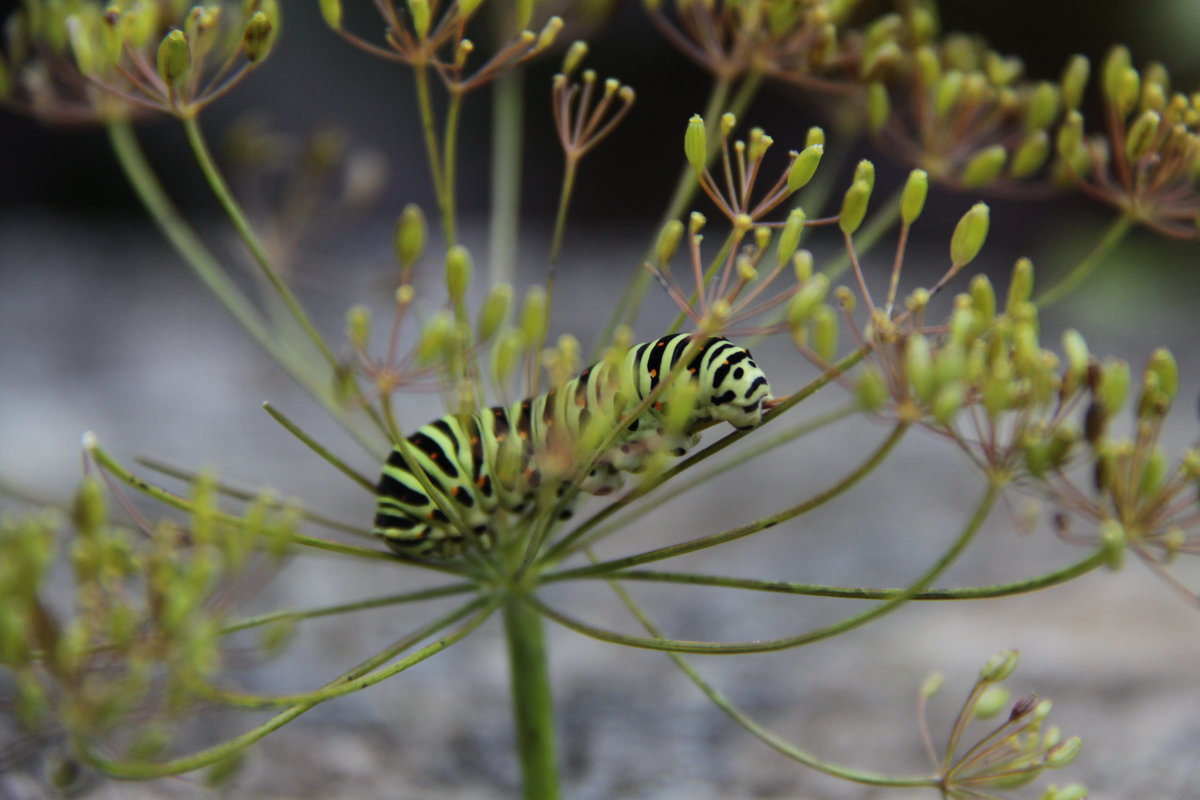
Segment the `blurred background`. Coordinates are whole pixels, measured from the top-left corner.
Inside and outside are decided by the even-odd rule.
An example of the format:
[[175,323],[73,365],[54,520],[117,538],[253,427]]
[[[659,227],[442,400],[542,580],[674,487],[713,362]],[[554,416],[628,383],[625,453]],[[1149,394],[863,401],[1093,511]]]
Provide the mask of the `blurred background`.
[[[267,398],[369,475],[377,469],[226,317],[152,227],[120,174],[101,130],[52,128],[0,111],[0,477],[48,496],[67,497],[80,476],[79,436],[91,429],[120,460],[150,454],[252,486],[270,485],[337,519],[368,526],[372,502],[273,423],[257,406]],[[884,622],[831,641],[778,655],[696,660],[704,674],[769,727],[827,758],[865,768],[910,772],[925,770],[912,710],[917,686],[935,668],[948,676],[934,707],[934,731],[945,730],[979,667],[995,651],[1016,647],[1025,655],[1013,688],[1053,698],[1057,723],[1086,742],[1077,766],[1053,779],[1087,781],[1096,800],[1200,798],[1200,721],[1194,713],[1200,615],[1136,563],[1041,594],[975,604],[911,605]],[[502,634],[491,624],[452,651],[374,689],[320,707],[259,745],[228,795],[237,798],[491,798],[516,792]],[[618,649],[551,627],[552,666],[563,735],[565,794],[571,798],[886,798],[909,796],[830,780],[779,757],[723,717],[659,654]],[[297,261],[296,285],[324,331],[337,338],[347,305],[387,298],[392,271],[391,226],[407,201],[434,210],[408,71],[353,50],[325,29],[314,2],[288,1],[283,34],[268,63],[204,115],[203,125],[217,144],[249,110],[266,110],[272,125],[301,136],[319,125],[337,126],[386,160],[387,189],[372,210],[321,230]],[[583,161],[560,274],[553,333],[570,331],[589,349],[652,235],[678,171],[685,120],[703,106],[709,81],[649,27],[639,4],[629,2],[592,37],[588,66],[634,86],[639,103],[613,137]],[[894,585],[917,573],[960,528],[981,486],[963,457],[931,438],[914,434],[890,464],[841,501],[793,523],[673,568],[835,584]],[[1200,366],[1194,308],[1200,289],[1195,246],[1136,232],[1094,279],[1044,319],[1043,342],[1075,326],[1098,354],[1125,357],[1137,371],[1154,346],[1172,347],[1184,379],[1168,442],[1195,443]],[[1200,4],[1185,0],[1145,2],[943,2],[943,28],[981,32],[998,50],[1021,55],[1031,77],[1057,77],[1068,55],[1079,51],[1098,63],[1113,41],[1129,44],[1136,64],[1161,59],[1185,90],[1200,76]],[[809,495],[857,464],[887,431],[854,417],[662,508],[603,548],[611,556],[722,529],[779,507],[781,497]],[[632,588],[675,636],[718,639],[774,637],[820,625],[857,609],[848,603],[646,585]],[[1028,254],[1047,275],[1076,262],[1107,222],[1111,212],[1085,202],[989,200],[993,230],[980,265],[1003,291],[1013,259]],[[432,615],[433,609],[403,607],[313,624],[283,658],[243,677],[256,690],[280,692],[310,688]],[[547,109],[553,56],[528,69],[520,283],[543,281],[562,160]],[[426,578],[391,568],[309,556],[294,559],[246,611],[316,605],[416,586]],[[1019,533],[1020,499],[998,514],[947,585],[1011,581],[1081,557],[1042,528]],[[150,158],[187,216],[231,260],[241,255],[175,124],[162,119],[139,128]],[[460,171],[465,238],[480,264],[486,250],[488,101],[481,93],[467,104]],[[935,189],[908,262],[912,284],[943,263],[950,228],[976,197]],[[744,121],[764,127],[784,149],[797,145],[822,112],[798,91],[768,87]],[[49,798],[43,779],[56,750],[51,741],[0,767],[0,799]],[[79,794],[99,798],[204,797],[208,792],[190,779],[119,785],[93,776],[80,780]],[[633,630],[601,586],[550,594],[551,601],[597,623]],[[775,341],[754,353],[782,394],[813,376],[786,342]],[[250,717],[204,716],[195,742],[248,728]],[[653,296],[636,329],[639,340],[655,336],[674,307]],[[414,396],[402,411],[413,426],[442,413],[436,396]],[[349,27],[379,25],[364,2],[347,9]],[[844,400],[831,390],[811,401],[812,417]],[[905,172],[864,148],[893,186]],[[438,286],[435,254],[417,280]],[[1195,588],[1200,572],[1185,562],[1177,573]],[[886,244],[874,258],[875,270],[891,266]],[[0,746],[16,733],[0,718]]]

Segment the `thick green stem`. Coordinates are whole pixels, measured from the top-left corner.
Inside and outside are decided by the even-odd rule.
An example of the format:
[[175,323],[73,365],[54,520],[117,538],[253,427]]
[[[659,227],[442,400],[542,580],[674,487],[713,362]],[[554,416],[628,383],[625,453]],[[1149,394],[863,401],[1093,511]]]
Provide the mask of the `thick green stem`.
[[458,89],[451,89],[447,108],[443,144],[442,175],[442,203],[443,225],[448,248],[454,246],[457,242],[456,209],[456,186],[457,148],[463,99],[463,92]]
[[518,234],[521,197],[522,144],[524,103],[523,88],[523,69],[517,68],[501,74],[493,84],[492,173],[489,249],[489,273],[492,285],[514,282],[519,238]]
[[560,796],[559,788],[553,708],[542,617],[520,597],[512,596],[504,606],[505,628],[510,659],[512,695],[518,751],[522,769],[523,797],[527,800],[554,800]]
[[1122,215],[1111,224],[1101,239],[1087,256],[1068,273],[1040,294],[1035,300],[1036,305],[1043,308],[1053,304],[1077,287],[1094,269],[1100,265],[1125,237],[1135,224],[1135,220],[1127,215]]

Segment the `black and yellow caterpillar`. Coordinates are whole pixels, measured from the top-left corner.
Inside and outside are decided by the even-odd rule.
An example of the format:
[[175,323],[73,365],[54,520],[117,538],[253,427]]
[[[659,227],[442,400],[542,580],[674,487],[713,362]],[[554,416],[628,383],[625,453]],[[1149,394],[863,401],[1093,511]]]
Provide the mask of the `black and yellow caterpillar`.
[[[581,464],[593,461],[579,451],[591,420],[617,421],[640,404],[681,360],[693,336],[677,333],[631,347],[622,360],[596,363],[564,384],[544,394],[514,404],[483,409],[471,415],[447,415],[418,429],[407,439],[410,451],[434,489],[452,506],[457,525],[431,500],[398,446],[392,450],[379,478],[374,532],[397,552],[418,557],[451,558],[473,545],[486,549],[494,544],[498,512],[521,517],[539,512],[539,497],[560,498]],[[682,433],[670,434],[665,429],[666,406],[659,400],[628,425],[610,449],[602,454],[578,484],[582,491],[602,496],[622,487],[622,472],[640,471],[652,453],[666,451],[679,456],[699,440],[698,429],[712,421],[726,421],[743,430],[761,424],[765,402],[772,398],[766,377],[747,350],[719,337],[706,339],[686,366],[689,379],[694,382],[694,407],[682,426]]]

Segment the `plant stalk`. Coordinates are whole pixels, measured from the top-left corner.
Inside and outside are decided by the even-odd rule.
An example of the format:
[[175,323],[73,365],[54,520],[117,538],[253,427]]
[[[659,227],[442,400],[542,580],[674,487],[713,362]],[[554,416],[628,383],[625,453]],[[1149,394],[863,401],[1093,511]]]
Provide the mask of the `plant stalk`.
[[526,800],[556,800],[560,797],[556,751],[556,738],[547,657],[544,641],[543,621],[539,613],[520,596],[514,595],[508,599],[503,608],[506,635],[510,660],[512,694],[518,753],[521,765],[523,790],[522,797]]

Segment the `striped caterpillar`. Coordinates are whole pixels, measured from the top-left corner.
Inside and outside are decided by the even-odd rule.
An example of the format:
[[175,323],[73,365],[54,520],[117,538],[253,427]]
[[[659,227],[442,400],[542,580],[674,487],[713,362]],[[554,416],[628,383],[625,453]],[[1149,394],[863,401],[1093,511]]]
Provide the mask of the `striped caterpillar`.
[[[693,336],[679,333],[631,347],[620,361],[596,363],[552,391],[513,404],[482,409],[471,415],[448,415],[423,426],[408,437],[409,450],[431,484],[453,507],[454,515],[470,532],[464,532],[433,502],[397,446],[388,458],[378,483],[374,532],[399,554],[440,559],[453,558],[475,544],[486,549],[494,545],[497,514],[503,511],[518,517],[537,514],[544,489],[551,488],[557,499],[576,476],[579,463],[593,460],[578,453],[578,443],[585,438],[591,419],[616,421],[635,409],[681,360]],[[701,426],[723,420],[742,430],[758,426],[771,393],[766,377],[747,350],[716,336],[703,342],[681,375],[694,383],[694,406],[678,434],[665,431],[667,407],[661,398],[626,426],[611,448],[602,454],[579,483],[579,490],[596,495],[608,494],[623,486],[623,472],[639,472],[653,452],[681,455],[698,441]]]

